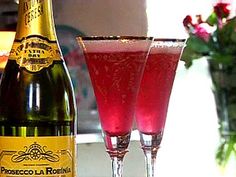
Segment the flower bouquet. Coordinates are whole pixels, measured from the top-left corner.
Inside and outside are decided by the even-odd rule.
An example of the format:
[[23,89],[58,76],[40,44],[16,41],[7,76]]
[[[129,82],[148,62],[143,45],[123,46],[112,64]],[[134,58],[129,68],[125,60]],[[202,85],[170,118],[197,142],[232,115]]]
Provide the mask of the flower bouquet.
[[212,79],[213,86],[212,90],[214,94],[216,105],[219,124],[220,142],[216,155],[216,159],[219,165],[224,168],[232,157],[236,159],[236,17],[232,15],[232,9],[231,11],[232,4],[223,2],[220,1],[213,6],[212,12],[206,20],[203,20],[201,15],[197,15],[194,23],[194,19],[189,15],[184,18],[183,23],[184,26],[189,35],[183,54],[181,59],[184,61],[187,68],[191,67],[193,60],[204,58],[208,60],[210,75]]

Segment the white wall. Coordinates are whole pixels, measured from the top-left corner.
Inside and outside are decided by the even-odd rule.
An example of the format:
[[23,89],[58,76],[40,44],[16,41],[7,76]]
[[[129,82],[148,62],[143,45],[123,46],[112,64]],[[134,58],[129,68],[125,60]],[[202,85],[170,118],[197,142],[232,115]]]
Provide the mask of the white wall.
[[146,4],[144,0],[81,0],[70,0],[62,1],[54,0],[55,4],[54,13],[56,18],[56,22],[60,24],[67,24],[72,26],[82,31],[88,35],[147,35],[147,23],[146,8]]

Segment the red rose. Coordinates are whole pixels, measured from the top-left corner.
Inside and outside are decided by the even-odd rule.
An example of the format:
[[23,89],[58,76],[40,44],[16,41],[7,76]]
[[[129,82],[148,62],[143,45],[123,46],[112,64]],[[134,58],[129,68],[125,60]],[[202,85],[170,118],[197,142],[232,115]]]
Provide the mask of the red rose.
[[217,3],[214,7],[214,12],[216,13],[217,17],[223,19],[221,18],[225,18],[229,16],[230,12],[230,3],[226,3],[221,2]]
[[189,29],[190,26],[194,26],[192,22],[192,17],[189,15],[188,15],[184,18],[183,23],[184,27],[188,29]]

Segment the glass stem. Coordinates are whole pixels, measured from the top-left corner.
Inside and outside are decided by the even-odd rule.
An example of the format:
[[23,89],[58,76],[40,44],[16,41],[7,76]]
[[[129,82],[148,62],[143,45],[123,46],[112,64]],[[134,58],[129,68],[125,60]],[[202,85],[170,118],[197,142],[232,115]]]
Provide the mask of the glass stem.
[[163,132],[159,132],[159,133],[152,135],[147,134],[143,133],[140,133],[140,139],[142,147],[145,157],[146,165],[147,177],[157,177],[156,173],[156,164],[157,152],[160,147],[161,142],[163,134]]
[[142,149],[144,150],[146,165],[146,169],[147,177],[154,177],[158,176],[156,174],[156,163],[157,149],[152,149],[148,148],[150,149]]
[[112,157],[112,177],[122,177],[123,175],[123,158],[117,157]]

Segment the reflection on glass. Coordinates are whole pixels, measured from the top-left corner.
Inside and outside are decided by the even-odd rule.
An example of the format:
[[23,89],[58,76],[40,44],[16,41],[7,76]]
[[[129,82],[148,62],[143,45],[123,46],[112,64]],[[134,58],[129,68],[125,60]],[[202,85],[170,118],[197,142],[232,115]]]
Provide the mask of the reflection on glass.
[[0,71],[2,71],[5,67],[10,51],[14,40],[15,34],[15,32],[1,31],[0,32]]

